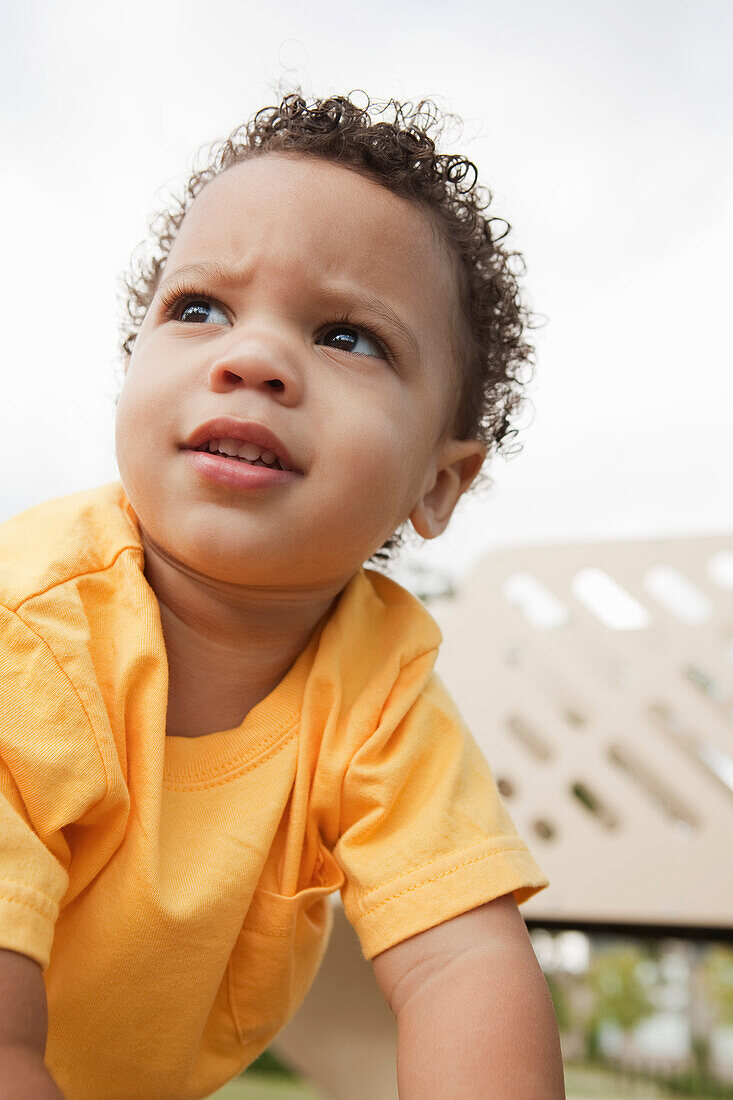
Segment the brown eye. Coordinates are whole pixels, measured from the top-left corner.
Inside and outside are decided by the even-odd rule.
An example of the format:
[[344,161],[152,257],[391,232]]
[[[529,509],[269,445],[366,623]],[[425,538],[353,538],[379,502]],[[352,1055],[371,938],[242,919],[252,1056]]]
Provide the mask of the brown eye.
[[199,299],[181,304],[176,310],[177,319],[185,323],[229,324],[228,319],[220,308],[206,299]]
[[[339,324],[331,327],[324,332],[322,342],[333,340],[332,346],[344,351],[353,352],[371,357],[385,358],[385,354],[380,345],[375,339],[370,339],[359,329]],[[372,352],[362,350],[358,348],[359,341],[363,341],[372,348]]]

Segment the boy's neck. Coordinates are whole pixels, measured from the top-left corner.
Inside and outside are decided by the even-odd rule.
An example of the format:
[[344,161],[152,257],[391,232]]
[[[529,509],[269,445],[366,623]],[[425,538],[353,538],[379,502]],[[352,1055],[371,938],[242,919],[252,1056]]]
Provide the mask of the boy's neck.
[[238,726],[253,707],[273,691],[306,646],[322,618],[327,615],[344,584],[336,591],[306,592],[232,589],[223,584],[187,574],[143,539],[145,554],[145,575],[158,600],[169,670],[166,735],[194,737]]

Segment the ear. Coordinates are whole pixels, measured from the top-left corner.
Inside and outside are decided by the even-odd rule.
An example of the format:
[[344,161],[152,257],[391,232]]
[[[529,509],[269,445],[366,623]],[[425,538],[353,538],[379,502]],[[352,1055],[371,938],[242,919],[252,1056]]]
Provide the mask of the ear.
[[466,491],[480,470],[487,453],[487,447],[478,440],[452,440],[444,445],[436,470],[431,476],[428,490],[424,491],[409,517],[416,532],[426,539],[434,538],[443,532],[461,495]]

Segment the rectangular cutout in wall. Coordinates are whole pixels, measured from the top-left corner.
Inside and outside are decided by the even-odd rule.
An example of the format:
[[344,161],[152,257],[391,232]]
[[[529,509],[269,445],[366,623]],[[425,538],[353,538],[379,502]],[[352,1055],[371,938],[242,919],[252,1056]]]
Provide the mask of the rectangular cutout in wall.
[[530,624],[540,631],[556,629],[566,624],[569,620],[569,609],[532,574],[527,572],[514,572],[507,577],[501,589],[502,594],[507,601],[518,608]]
[[571,588],[574,596],[606,626],[615,630],[635,630],[648,628],[651,621],[648,611],[605,571],[594,567],[588,567],[577,572],[571,581]]
[[711,617],[712,609],[710,601],[681,571],[670,565],[661,563],[647,570],[643,578],[644,587],[662,606],[679,620],[689,625],[697,625],[705,622]]

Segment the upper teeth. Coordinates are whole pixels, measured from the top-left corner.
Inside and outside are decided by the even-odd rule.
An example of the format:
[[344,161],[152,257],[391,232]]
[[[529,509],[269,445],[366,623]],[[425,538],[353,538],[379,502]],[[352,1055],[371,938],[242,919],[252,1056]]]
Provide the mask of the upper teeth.
[[244,443],[228,438],[212,440],[204,446],[212,453],[219,452],[232,457],[237,456],[253,462],[261,458],[268,466],[279,462],[283,470],[291,469],[284,461],[278,459],[274,453],[251,443]]

